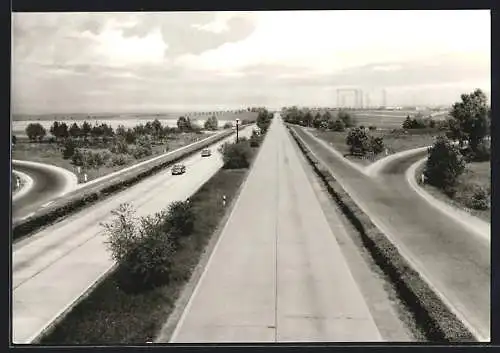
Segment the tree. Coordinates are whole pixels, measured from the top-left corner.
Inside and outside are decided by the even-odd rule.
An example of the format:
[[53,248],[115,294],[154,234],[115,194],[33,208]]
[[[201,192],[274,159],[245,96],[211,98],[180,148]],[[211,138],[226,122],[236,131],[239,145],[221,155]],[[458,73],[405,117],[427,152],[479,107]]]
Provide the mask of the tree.
[[354,127],[356,124],[355,120],[350,114],[346,112],[341,110],[338,114],[338,118],[342,120],[347,128]]
[[312,127],[313,120],[314,118],[311,112],[309,111],[307,111],[304,116],[303,120],[306,126],[310,127],[311,125]]
[[320,113],[318,112],[315,116],[312,123],[313,127],[317,129],[321,127],[322,119],[322,117]]
[[186,117],[182,116],[178,118],[177,125],[178,129],[182,132],[186,131],[190,131],[192,127],[191,126],[191,122],[189,118],[190,117]]
[[16,135],[12,135],[12,145],[16,145],[17,141],[17,139]]
[[168,213],[166,218],[166,222],[167,226],[171,229],[171,233],[176,241],[181,237],[187,236],[191,234],[194,228],[195,215],[192,208],[192,204],[187,201],[175,201],[170,204],[168,208]]
[[153,135],[155,138],[156,139],[160,139],[162,136],[163,138],[163,127],[161,123],[158,119],[155,119],[151,125],[152,125]]
[[271,122],[272,117],[273,115],[266,110],[264,109],[260,111],[259,112],[257,118],[256,123],[260,130],[262,134],[265,134],[267,131]]
[[328,128],[334,131],[336,131],[340,132],[345,131],[345,125],[343,121],[339,119],[334,120],[336,121],[330,120]]
[[402,128],[405,129],[411,129],[413,128],[413,124],[412,120],[409,115],[408,115],[402,124]]
[[114,217],[110,222],[100,224],[104,229],[103,233],[106,237],[106,244],[111,253],[112,257],[117,263],[119,267],[119,284],[122,289],[132,291],[153,288],[166,282],[170,273],[175,249],[169,227],[166,223],[167,214],[163,211],[151,216],[139,218],[130,204],[123,204],[117,209],[111,212]]
[[49,131],[56,139],[58,138],[59,122],[57,121],[55,121],[51,126],[49,129]]
[[455,121],[452,127],[450,125],[450,131],[448,135],[451,139],[462,141],[466,140],[473,153],[475,153],[479,144],[483,141],[484,137],[489,133],[491,116],[490,109],[487,105],[487,98],[484,92],[477,88],[475,91],[469,94],[461,94],[461,101],[453,104],[450,114]]
[[384,151],[385,147],[384,142],[382,137],[376,137],[370,136],[370,150],[375,154],[379,154]]
[[63,154],[63,159],[69,159],[73,156],[76,149],[76,145],[74,141],[71,139],[67,139],[64,145]]
[[73,123],[68,131],[70,136],[74,138],[77,138],[81,136],[82,132],[80,128],[77,123]]
[[88,138],[92,130],[92,126],[86,121],[84,121],[82,125],[81,132],[85,139]]
[[39,140],[37,141],[42,141],[46,134],[46,131],[44,127],[39,123],[30,123],[26,128],[25,130],[26,134],[30,140],[30,141],[34,141]]
[[248,168],[250,164],[250,159],[252,151],[248,141],[242,138],[238,143],[225,143],[220,147],[219,151],[222,155],[224,164],[222,168],[229,169],[233,169]]
[[208,118],[205,122],[204,124],[204,128],[207,130],[217,130],[218,128],[218,121],[215,115],[212,115],[214,116]]
[[425,165],[424,171],[424,175],[427,179],[427,183],[443,190],[451,196],[454,192],[454,188],[457,184],[458,178],[465,170],[465,162],[457,147],[451,144],[449,140],[444,137],[439,136],[433,146],[428,149],[428,158]]
[[346,144],[349,146],[351,155],[364,155],[371,150],[371,142],[369,137],[365,130],[359,128],[355,128],[350,131],[346,139]]

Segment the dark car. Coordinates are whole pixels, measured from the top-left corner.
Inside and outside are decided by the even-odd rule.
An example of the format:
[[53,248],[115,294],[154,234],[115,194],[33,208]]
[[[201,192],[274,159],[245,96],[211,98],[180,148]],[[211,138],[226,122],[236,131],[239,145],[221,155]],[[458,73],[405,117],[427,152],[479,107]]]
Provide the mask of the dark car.
[[177,164],[173,166],[172,171],[172,175],[179,175],[185,173],[186,169],[186,167],[182,164]]
[[209,149],[204,149],[203,151],[202,149],[201,156],[203,157],[207,157],[211,156],[211,150]]

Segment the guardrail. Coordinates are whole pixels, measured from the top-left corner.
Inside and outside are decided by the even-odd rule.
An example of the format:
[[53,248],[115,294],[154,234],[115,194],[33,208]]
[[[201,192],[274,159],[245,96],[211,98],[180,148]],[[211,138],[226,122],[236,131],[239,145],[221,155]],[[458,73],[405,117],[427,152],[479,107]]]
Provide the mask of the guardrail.
[[[95,202],[118,192],[124,188],[129,187],[171,165],[191,155],[208,146],[218,142],[223,139],[236,133],[229,129],[218,134],[166,154],[161,158],[156,158],[149,163],[141,165],[100,183],[80,188],[54,201],[51,205],[33,216],[14,222],[12,226],[12,239],[17,240],[56,222]],[[243,129],[251,124],[249,124],[241,127]]]

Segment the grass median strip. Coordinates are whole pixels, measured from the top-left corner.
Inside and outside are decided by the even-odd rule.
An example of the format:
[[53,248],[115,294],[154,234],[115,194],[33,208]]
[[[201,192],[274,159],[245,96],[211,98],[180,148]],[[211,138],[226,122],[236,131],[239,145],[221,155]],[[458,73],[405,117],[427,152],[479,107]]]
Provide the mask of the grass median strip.
[[359,233],[365,246],[370,252],[376,263],[391,280],[397,289],[399,296],[415,317],[416,323],[426,335],[427,340],[434,342],[470,342],[476,340],[464,325],[446,306],[437,295],[413,268],[407,262],[387,237],[374,225],[366,214],[361,210],[324,166],[316,159],[304,142],[293,129],[289,129],[292,136],[305,156],[325,185],[329,193]]
[[[172,258],[168,283],[151,289],[129,292],[122,290],[118,284],[120,280],[120,274],[118,270],[112,272],[85,298],[78,304],[66,316],[41,338],[40,343],[44,345],[73,344],[107,344],[114,343],[141,344],[155,337],[175,308],[176,301],[185,285],[189,280],[205,249],[217,228],[222,226],[221,221],[230,210],[229,206],[238,194],[248,172],[248,167],[239,169],[221,169],[192,196],[189,203],[194,216],[193,228],[189,235],[181,237]],[[249,156],[252,162],[258,149],[252,149]],[[222,195],[225,195],[226,207],[223,202]]]

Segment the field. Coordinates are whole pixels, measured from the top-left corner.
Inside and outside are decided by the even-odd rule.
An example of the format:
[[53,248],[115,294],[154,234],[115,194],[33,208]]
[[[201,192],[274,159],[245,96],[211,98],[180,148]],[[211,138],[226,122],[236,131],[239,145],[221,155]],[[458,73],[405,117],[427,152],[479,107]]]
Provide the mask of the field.
[[[25,138],[19,138],[17,143],[12,150],[12,159],[24,160],[49,164],[64,168],[77,174],[79,182],[84,182],[84,173],[87,173],[87,181],[95,179],[140,162],[151,158],[166,152],[174,150],[209,136],[210,132],[202,135],[194,133],[188,133],[184,134],[173,134],[167,137],[167,143],[159,145],[152,145],[152,155],[137,159],[131,156],[124,165],[112,165],[108,163],[98,168],[87,168],[79,173],[76,167],[72,165],[71,160],[62,159],[62,147],[55,143],[50,143],[46,142],[40,143],[31,143]],[[93,152],[100,152],[105,151],[105,148],[89,148]]]
[[[400,131],[393,132],[386,130],[378,130],[374,131],[370,131],[369,134],[375,137],[382,137],[389,154],[400,152],[406,150],[432,145],[437,134],[436,132],[412,130],[408,130],[408,134],[405,134]],[[368,165],[381,158],[385,157],[385,153],[382,153],[372,159],[364,159],[353,156],[349,156],[349,147],[346,143],[347,131],[342,132],[314,130],[313,134],[330,144],[337,150],[351,160],[362,165]]]
[[[465,210],[471,214],[488,222],[491,222],[491,210],[475,210],[468,207],[468,202],[472,196],[474,186],[479,186],[487,190],[488,195],[491,197],[491,162],[475,162],[467,164],[465,171],[459,178],[456,195],[452,198],[445,194],[439,189],[427,184],[422,185],[425,190],[438,199],[458,208]],[[424,166],[423,164],[416,172],[417,177],[423,172]]]

